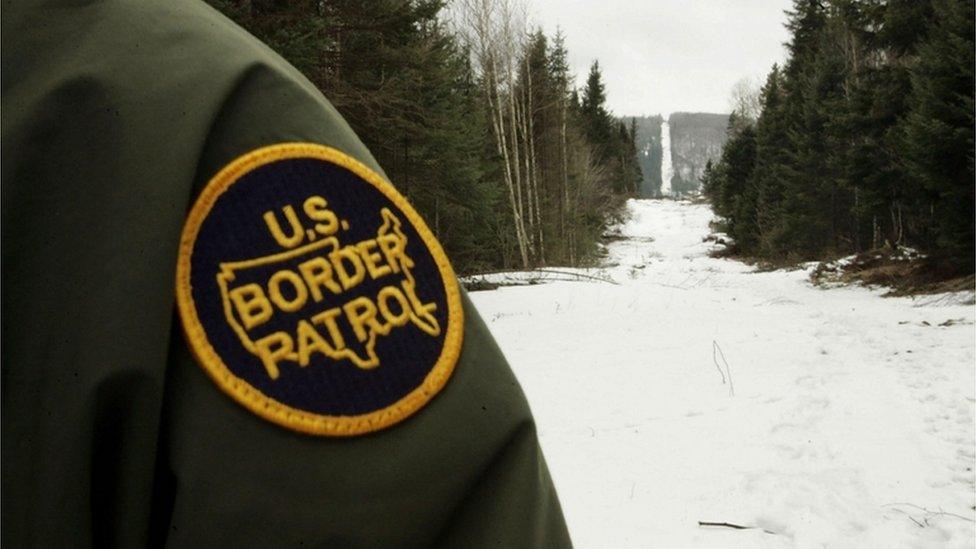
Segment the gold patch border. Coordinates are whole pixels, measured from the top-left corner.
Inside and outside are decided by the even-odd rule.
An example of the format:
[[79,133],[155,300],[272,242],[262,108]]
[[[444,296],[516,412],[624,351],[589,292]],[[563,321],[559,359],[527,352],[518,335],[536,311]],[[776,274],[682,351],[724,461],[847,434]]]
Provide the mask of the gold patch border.
[[[204,370],[224,392],[255,414],[276,424],[307,434],[344,437],[366,434],[381,430],[403,421],[425,406],[446,384],[453,372],[461,352],[464,320],[460,292],[456,276],[442,247],[427,225],[406,199],[385,179],[367,166],[337,149],[315,143],[289,142],[262,147],[240,156],[224,167],[206,184],[189,213],[181,235],[177,262],[176,293],[178,308],[186,337],[194,354]],[[436,263],[444,285],[448,309],[444,346],[434,366],[420,385],[396,402],[384,408],[362,415],[340,416],[317,414],[294,408],[269,397],[230,371],[208,340],[197,313],[190,282],[191,259],[196,239],[203,223],[222,194],[245,175],[258,168],[273,162],[297,158],[312,158],[329,162],[349,170],[373,186],[398,207],[417,231]]]

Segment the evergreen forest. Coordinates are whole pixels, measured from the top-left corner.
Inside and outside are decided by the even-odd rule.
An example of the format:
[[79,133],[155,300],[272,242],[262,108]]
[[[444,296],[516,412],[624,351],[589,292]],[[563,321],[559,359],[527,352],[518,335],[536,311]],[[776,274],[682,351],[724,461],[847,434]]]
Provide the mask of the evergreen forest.
[[211,4],[293,63],[339,110],[396,185],[427,220],[461,274],[548,265],[587,265],[596,259],[603,230],[620,215],[625,198],[635,194],[641,179],[635,144],[635,125],[616,120],[606,108],[606,91],[597,61],[579,85],[568,67],[565,39],[558,31],[553,37],[528,26],[524,5],[512,0],[457,0],[448,7],[443,0],[325,0],[285,2],[270,0],[210,0]]
[[795,0],[788,14],[788,57],[782,66],[773,66],[761,90],[759,113],[734,112],[729,124],[729,137],[719,161],[709,166],[702,178],[703,189],[742,255],[782,261],[827,258],[872,250],[912,247],[925,254],[929,268],[949,278],[974,272],[974,5],[971,0]]

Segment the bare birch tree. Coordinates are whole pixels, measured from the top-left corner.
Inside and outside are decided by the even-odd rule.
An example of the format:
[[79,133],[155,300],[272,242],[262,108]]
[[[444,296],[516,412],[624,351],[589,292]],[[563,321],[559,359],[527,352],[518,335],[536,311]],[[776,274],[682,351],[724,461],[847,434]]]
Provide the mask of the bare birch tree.
[[523,268],[529,267],[529,242],[525,225],[522,186],[522,176],[520,167],[514,92],[514,73],[522,37],[517,35],[518,22],[514,21],[516,13],[514,0],[460,0],[455,9],[457,31],[463,38],[471,51],[481,78],[497,152],[502,158],[504,166],[503,172],[508,194],[516,239]]
[[512,221],[523,269],[529,267],[530,246],[525,224],[525,210],[522,193],[522,170],[520,162],[515,91],[515,69],[524,35],[524,22],[516,21],[517,9],[514,0],[460,0],[455,9],[457,31],[470,49],[481,79],[496,147],[504,165],[503,172],[512,214]]

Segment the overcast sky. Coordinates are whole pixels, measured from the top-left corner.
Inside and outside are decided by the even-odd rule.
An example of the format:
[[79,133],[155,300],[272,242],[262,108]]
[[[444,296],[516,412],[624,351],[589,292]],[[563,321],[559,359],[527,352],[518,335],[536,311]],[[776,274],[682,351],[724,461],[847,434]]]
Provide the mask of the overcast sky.
[[740,78],[751,77],[761,82],[774,62],[782,62],[785,56],[783,44],[787,39],[783,10],[790,6],[788,0],[528,0],[533,24],[540,25],[550,37],[559,25],[565,35],[571,66],[579,85],[583,85],[592,60],[598,59],[606,82],[609,108],[617,116],[666,113],[680,111],[725,113],[729,111],[729,91]]

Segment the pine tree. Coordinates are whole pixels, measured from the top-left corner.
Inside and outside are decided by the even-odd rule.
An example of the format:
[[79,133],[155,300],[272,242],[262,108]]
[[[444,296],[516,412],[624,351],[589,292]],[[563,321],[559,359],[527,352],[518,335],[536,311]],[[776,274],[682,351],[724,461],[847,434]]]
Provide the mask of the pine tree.
[[904,122],[905,167],[914,179],[927,191],[931,207],[932,229],[934,233],[933,251],[949,258],[956,268],[963,272],[974,272],[974,143],[973,139],[974,121],[974,10],[972,2],[965,0],[937,0],[933,2],[934,21],[926,39],[919,47],[918,62],[911,73],[912,88],[909,113]]
[[598,61],[594,61],[591,66],[580,101],[580,111],[585,134],[589,141],[595,146],[598,158],[605,159],[610,152],[608,146],[611,140],[613,131],[613,121],[605,106],[606,100],[606,93]]
[[724,148],[719,164],[710,175],[709,190],[716,213],[726,218],[728,225],[728,233],[734,238],[739,249],[747,252],[755,250],[758,240],[758,231],[756,219],[756,205],[757,193],[753,182],[756,154],[756,134],[753,126],[733,113],[729,121],[729,137]]
[[762,111],[756,125],[756,163],[753,176],[753,185],[756,190],[756,227],[758,235],[758,249],[746,251],[769,256],[787,249],[789,245],[781,231],[783,214],[782,205],[784,197],[783,181],[787,178],[791,160],[788,142],[788,129],[784,103],[785,99],[782,84],[783,76],[778,66],[774,65],[761,91]]
[[790,149],[789,162],[783,172],[781,210],[778,223],[774,230],[778,236],[777,240],[790,248],[774,250],[779,254],[790,253],[805,257],[813,257],[822,252],[833,236],[829,229],[830,197],[822,176],[825,170],[824,113],[817,101],[824,97],[821,85],[827,76],[824,71],[825,59],[821,56],[822,32],[826,22],[825,7],[818,0],[795,0],[793,11],[789,13],[788,27],[793,35],[788,47],[791,55],[785,69],[784,87],[785,91],[784,112]]
[[700,180],[700,186],[703,195],[714,203],[715,198],[718,194],[718,190],[714,164],[711,159],[708,159],[702,173]]
[[558,257],[572,264],[574,258],[566,237],[571,221],[567,219],[570,211],[569,158],[569,127],[571,114],[570,93],[572,86],[564,35],[557,27],[557,32],[552,42],[552,47],[547,53],[549,65],[548,70],[551,89],[552,103],[547,103],[552,113],[551,123],[554,127],[550,131],[551,155],[549,192],[550,204],[555,204],[554,211],[555,219],[550,229],[556,233],[550,238],[550,242],[560,242],[557,252]]

